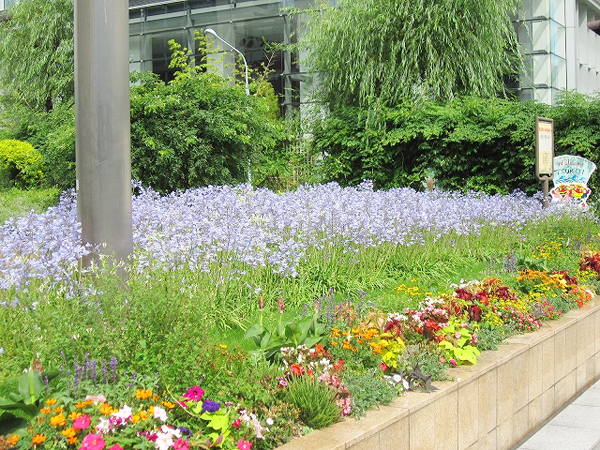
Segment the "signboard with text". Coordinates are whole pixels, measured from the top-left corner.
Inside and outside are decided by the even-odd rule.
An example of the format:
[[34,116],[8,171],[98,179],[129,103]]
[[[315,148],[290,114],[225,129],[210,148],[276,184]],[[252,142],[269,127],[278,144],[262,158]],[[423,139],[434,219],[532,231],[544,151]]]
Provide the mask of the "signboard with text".
[[553,119],[544,118],[540,117],[536,117],[536,177],[540,180],[549,180],[553,179],[554,142],[554,128]]

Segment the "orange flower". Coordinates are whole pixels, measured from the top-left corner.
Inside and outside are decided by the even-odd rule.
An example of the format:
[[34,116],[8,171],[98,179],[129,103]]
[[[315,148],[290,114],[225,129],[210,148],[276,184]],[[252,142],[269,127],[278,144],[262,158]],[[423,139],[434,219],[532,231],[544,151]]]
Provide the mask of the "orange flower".
[[61,405],[61,406],[55,408],[55,413],[59,414],[64,413],[65,409],[64,410],[64,406]]
[[176,404],[169,401],[162,401],[161,404],[167,408],[169,409],[173,409],[176,408]]
[[74,427],[70,427],[66,429],[61,431],[61,435],[62,433],[65,437],[70,438],[76,436],[77,431],[76,431]]
[[83,409],[83,408],[92,404],[94,402],[91,400],[87,400],[85,401],[76,403],[75,406],[75,407],[79,409]]
[[336,341],[331,341],[331,345],[336,346],[338,345],[338,342]]
[[135,397],[141,400],[150,398],[152,396],[152,392],[151,390],[139,389],[135,391]]
[[57,427],[66,425],[66,419],[62,413],[52,417],[51,416],[50,423],[52,426]]
[[43,434],[35,434],[32,438],[32,444],[37,445],[42,444],[45,442],[46,438],[47,437]]
[[51,412],[51,408],[49,407],[44,407],[40,409],[40,412],[44,414],[49,414]]
[[77,444],[78,440],[79,439],[75,436],[71,437],[68,438],[68,442],[70,445],[74,445]]
[[119,410],[114,409],[110,404],[106,403],[102,403],[100,406],[100,410],[102,415],[110,415],[114,412],[116,412]]
[[17,444],[19,440],[20,436],[16,434],[12,434],[7,440],[7,444],[10,446],[15,447]]
[[72,420],[78,419],[77,418],[82,416],[83,414],[80,412],[72,411],[67,417]]
[[57,401],[57,399],[51,398],[52,399],[48,399],[44,402],[47,404],[51,406],[55,404]]

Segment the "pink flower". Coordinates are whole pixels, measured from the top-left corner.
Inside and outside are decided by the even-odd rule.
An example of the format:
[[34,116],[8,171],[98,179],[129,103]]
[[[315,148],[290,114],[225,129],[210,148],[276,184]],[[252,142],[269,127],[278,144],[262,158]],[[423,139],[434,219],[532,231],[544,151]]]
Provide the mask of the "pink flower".
[[105,448],[106,444],[102,437],[96,434],[88,434],[83,440],[81,445],[80,450],[102,450]]
[[120,445],[116,444],[115,444],[108,449],[110,450],[125,450]]
[[173,448],[176,450],[189,450],[188,441],[184,441],[183,439],[179,438],[178,440],[173,443]]
[[237,444],[238,449],[241,450],[251,450],[253,444],[251,442],[247,441],[246,441],[242,438]]
[[190,400],[197,401],[201,401],[203,396],[205,392],[200,386],[195,386],[197,387],[188,388],[187,392],[184,395],[184,397]]
[[91,419],[89,415],[88,416],[87,414],[82,416],[75,419],[73,423],[73,428],[77,429],[78,430],[83,430],[89,427],[91,423]]
[[452,359],[449,361],[451,365],[455,367],[457,364],[455,360],[453,359]]

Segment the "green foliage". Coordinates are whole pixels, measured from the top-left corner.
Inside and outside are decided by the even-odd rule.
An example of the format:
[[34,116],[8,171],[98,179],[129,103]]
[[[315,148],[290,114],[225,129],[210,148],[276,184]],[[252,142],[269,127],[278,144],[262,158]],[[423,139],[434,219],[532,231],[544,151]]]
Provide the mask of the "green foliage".
[[9,393],[8,398],[0,398],[0,435],[5,435],[11,433],[24,432],[28,424],[27,420],[17,416],[9,411],[18,411],[30,420],[37,416],[41,407],[41,401],[46,397],[46,387],[43,380],[43,376],[47,379],[52,378],[57,374],[42,374],[41,369],[31,366],[27,371],[18,378],[18,390]]
[[15,3],[5,20],[0,20],[0,62],[0,87],[5,89],[3,94],[9,103],[15,102],[35,111],[50,111],[59,101],[72,101],[74,94],[74,39],[73,0],[29,0]]
[[452,0],[431,1],[371,0],[362,1],[340,0],[333,6],[326,0],[316,2],[302,36],[301,45],[309,50],[308,63],[311,69],[319,73],[320,97],[332,106],[351,105],[368,107],[398,104],[401,100],[421,97],[448,100],[459,94],[472,94],[490,97],[503,88],[503,76],[518,73],[523,64],[518,49],[517,38],[510,18],[517,10],[514,0],[503,0],[490,3],[464,2],[458,7]]
[[398,389],[381,377],[381,374],[378,369],[372,369],[366,372],[348,372],[344,374],[342,378],[345,386],[351,393],[351,399],[352,403],[351,416],[357,418],[366,415],[367,411],[381,404],[388,404],[398,396]]
[[290,383],[287,391],[285,395],[285,400],[300,409],[300,417],[304,423],[312,428],[317,429],[326,427],[334,423],[338,420],[340,413],[338,405],[334,401],[337,393],[326,385],[307,376],[300,376]]
[[[19,187],[32,187],[38,184],[44,175],[40,169],[42,158],[41,154],[29,143],[12,139],[0,140],[0,186],[12,183]],[[2,176],[6,177],[3,184]]]
[[296,318],[290,321],[282,322],[283,309],[276,326],[274,330],[270,331],[263,326],[262,309],[260,312],[259,322],[251,326],[246,332],[244,337],[248,339],[252,338],[256,345],[267,359],[271,360],[277,356],[281,347],[297,347],[300,345],[306,345],[309,349],[321,341],[327,334],[327,329],[325,325],[317,321],[318,315],[318,311],[315,310],[313,316],[300,320]]
[[[505,194],[519,189],[531,195],[541,189],[534,175],[535,157],[535,116],[555,118],[555,140],[556,154],[571,154],[583,156],[600,165],[596,150],[600,142],[600,124],[597,117],[600,112],[600,96],[590,97],[567,92],[556,107],[530,102],[462,97],[443,103],[424,101],[417,104],[407,103],[391,108],[382,108],[375,118],[365,109],[353,107],[339,107],[318,123],[314,131],[315,148],[324,155],[323,169],[328,179],[334,180],[343,185],[356,185],[366,178],[373,180],[376,188],[407,187],[422,189],[422,181],[435,172],[435,186],[444,189],[466,191],[471,190]],[[600,192],[600,177],[593,175],[589,187],[595,192]]]
[[147,74],[137,78],[140,84],[131,88],[131,121],[132,173],[133,177],[161,192],[213,184],[235,184],[246,181],[249,161],[275,146],[280,136],[280,127],[277,122],[264,118],[268,107],[262,99],[245,95],[244,90],[238,86],[230,86],[227,80],[217,75],[206,72],[183,72],[168,84]]
[[457,365],[466,364],[464,363],[476,364],[477,358],[480,354],[480,351],[474,346],[470,344],[472,336],[471,332],[467,328],[463,328],[460,323],[453,319],[448,325],[441,330],[441,332],[444,336],[444,340],[439,342],[439,346],[447,353],[449,359],[454,360]]
[[56,188],[44,189],[36,189],[22,190],[14,188],[6,191],[0,191],[0,224],[3,224],[9,217],[20,217],[26,214],[32,210],[36,213],[40,213],[46,210],[48,207],[56,205],[58,202],[60,192]]

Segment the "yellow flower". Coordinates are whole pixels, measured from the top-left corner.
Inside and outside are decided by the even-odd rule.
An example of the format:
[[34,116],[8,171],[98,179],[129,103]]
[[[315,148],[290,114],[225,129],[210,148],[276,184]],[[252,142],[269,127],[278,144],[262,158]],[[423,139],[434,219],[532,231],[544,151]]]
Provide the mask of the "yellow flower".
[[228,346],[224,344],[220,344],[219,347],[222,349],[227,349],[228,347]]
[[78,419],[77,418],[82,416],[83,414],[80,412],[72,411],[67,417],[72,420]]
[[51,398],[52,399],[47,399],[45,402],[46,404],[51,406],[54,405],[57,401],[57,399]]
[[66,419],[62,413],[58,414],[58,415],[51,417],[50,422],[51,426],[57,427],[66,425]]
[[42,444],[45,442],[46,438],[47,437],[43,434],[35,434],[32,438],[32,444],[37,445]]

